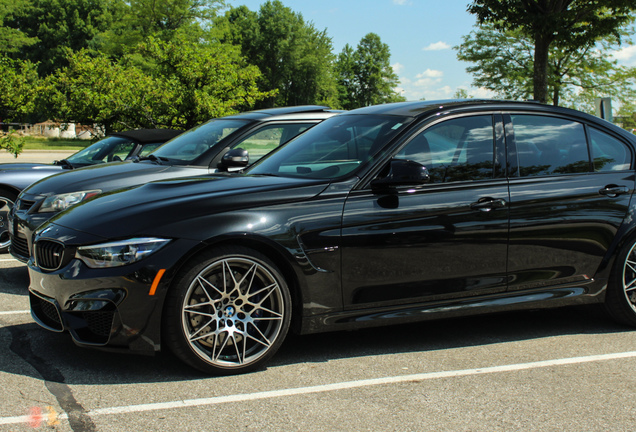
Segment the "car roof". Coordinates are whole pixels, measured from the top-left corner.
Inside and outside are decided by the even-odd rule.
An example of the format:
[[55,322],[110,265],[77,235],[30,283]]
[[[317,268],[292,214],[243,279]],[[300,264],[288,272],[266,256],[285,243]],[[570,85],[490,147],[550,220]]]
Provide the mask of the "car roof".
[[483,99],[454,99],[450,100],[439,100],[404,102],[391,103],[360,108],[345,112],[343,115],[370,114],[383,115],[393,115],[406,117],[419,118],[436,113],[460,112],[464,109],[474,109],[512,111],[516,110],[533,111],[538,113],[557,114],[575,117],[610,129],[636,143],[636,137],[614,124],[604,119],[573,109],[539,103],[535,101],[518,101]]
[[507,110],[521,109],[532,110],[547,112],[560,113],[592,118],[599,120],[598,118],[579,111],[566,108],[543,104],[533,101],[516,101],[481,99],[453,99],[451,100],[441,100],[401,102],[378,105],[360,108],[346,112],[349,114],[369,114],[396,115],[408,117],[418,117],[429,114],[436,111],[455,110],[463,108],[473,108],[477,107]]
[[272,108],[250,111],[234,115],[223,117],[223,119],[240,119],[262,121],[270,121],[280,119],[309,119],[314,118],[323,119],[343,111],[333,110],[328,106],[316,105],[301,105],[299,106],[292,106],[276,108]]
[[128,131],[114,132],[110,133],[109,136],[115,136],[129,139],[142,144],[154,143],[167,141],[184,132],[182,130],[168,129],[137,129]]

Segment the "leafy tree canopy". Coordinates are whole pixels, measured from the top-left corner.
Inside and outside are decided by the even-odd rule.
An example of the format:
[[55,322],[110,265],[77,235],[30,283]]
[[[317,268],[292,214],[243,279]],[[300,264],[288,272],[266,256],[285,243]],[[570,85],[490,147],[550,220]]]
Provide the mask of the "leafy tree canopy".
[[4,21],[11,22],[17,13],[27,8],[29,4],[27,0],[0,0],[0,54],[12,54],[20,52],[24,48],[31,46],[38,42],[37,37],[30,37],[19,29],[6,26]]
[[263,73],[259,86],[262,91],[279,90],[276,95],[259,104],[258,107],[324,103],[328,104],[337,103],[336,86],[332,71],[332,43],[326,32],[317,30],[312,23],[306,23],[301,15],[284,6],[279,0],[273,0],[263,4],[257,14],[244,7],[232,8],[215,21],[214,35],[222,41],[239,45],[244,56]]
[[405,100],[402,96],[396,93],[394,89],[399,83],[398,78],[390,64],[390,51],[388,45],[382,43],[380,37],[374,33],[369,33],[360,41],[355,51],[347,43],[338,57],[336,64],[336,70],[338,78],[338,87],[342,105],[346,110],[370,105]]
[[[594,44],[581,46],[553,44],[549,51],[547,83],[547,100],[557,105],[564,104],[583,109],[585,104],[589,106],[588,111],[594,106],[593,100],[597,97],[610,97],[622,103],[632,100],[636,97],[635,69],[619,66],[617,62],[605,54],[618,47],[618,40],[613,36],[608,36]],[[533,90],[532,84],[533,70],[533,45],[525,33],[520,29],[502,31],[491,25],[484,25],[463,37],[463,43],[457,48],[459,60],[475,63],[466,70],[474,75],[473,85],[494,91],[500,97],[508,99],[531,99]]]
[[632,0],[605,0],[601,2],[597,0],[474,0],[468,7],[468,11],[476,15],[479,24],[490,24],[500,30],[519,30],[531,38],[534,45],[533,84],[534,99],[543,102],[547,101],[548,73],[548,60],[550,47],[555,43],[561,48],[579,48],[593,45],[600,39],[610,35],[620,38],[619,28],[633,20],[633,14],[636,9],[636,3]]
[[36,69],[36,65],[28,61],[20,60],[13,60],[6,57],[0,57],[0,121],[26,121],[32,115],[38,111],[38,105],[40,101],[40,96],[45,92],[44,87],[44,83],[40,79]]
[[18,51],[18,57],[39,64],[38,69],[40,73],[47,75],[66,64],[66,49],[77,51],[84,49],[90,49],[94,38],[101,32],[109,28],[113,22],[112,10],[119,0],[32,0],[28,3],[24,2],[24,7],[14,10],[10,17],[5,17],[4,27],[22,32],[30,41],[37,40],[37,44],[23,44]]

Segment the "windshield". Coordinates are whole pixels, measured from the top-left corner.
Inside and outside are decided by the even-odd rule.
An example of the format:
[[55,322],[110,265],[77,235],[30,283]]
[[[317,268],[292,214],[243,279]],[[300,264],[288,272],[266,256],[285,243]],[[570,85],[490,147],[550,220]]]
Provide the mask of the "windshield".
[[411,119],[407,117],[371,115],[339,115],[324,121],[260,161],[249,170],[249,174],[272,175],[311,178],[335,178],[352,173],[378,153]]
[[155,156],[172,160],[183,161],[193,161],[220,141],[232,134],[250,122],[245,120],[215,119],[185,132],[159,148],[152,153]]
[[128,139],[115,136],[111,136],[103,139],[76,153],[65,159],[73,165],[91,165],[101,163],[125,160],[130,154],[137,144]]

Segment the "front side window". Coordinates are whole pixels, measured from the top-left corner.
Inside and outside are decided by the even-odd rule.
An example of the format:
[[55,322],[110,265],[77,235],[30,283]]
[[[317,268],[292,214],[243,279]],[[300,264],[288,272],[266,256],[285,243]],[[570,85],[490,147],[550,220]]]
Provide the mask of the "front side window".
[[492,116],[488,115],[465,117],[450,120],[431,126],[411,140],[396,156],[396,158],[409,159],[424,165],[428,170],[432,182],[440,183],[489,179],[493,177],[494,143],[494,132]]
[[583,173],[590,171],[589,155],[584,127],[581,123],[554,117],[534,115],[511,115],[512,121],[521,177],[532,176]]

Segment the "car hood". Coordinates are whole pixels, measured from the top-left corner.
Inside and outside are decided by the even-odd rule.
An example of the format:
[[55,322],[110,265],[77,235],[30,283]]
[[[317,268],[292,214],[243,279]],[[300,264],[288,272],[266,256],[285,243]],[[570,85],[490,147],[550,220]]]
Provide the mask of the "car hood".
[[182,166],[174,166],[162,165],[149,161],[139,162],[125,161],[100,165],[90,166],[54,175],[38,181],[27,188],[23,193],[34,195],[49,195],[87,190],[98,189],[104,192],[134,186],[152,181],[170,178],[208,174],[208,167]]
[[0,164],[0,172],[27,171],[47,172],[54,173],[58,173],[63,170],[62,166],[46,164],[32,163],[8,163],[6,164]]
[[328,186],[329,182],[325,180],[313,180],[263,176],[235,175],[216,175],[193,177],[154,182],[131,188],[102,194],[70,208],[51,219],[51,223],[75,230],[109,239],[159,232],[169,235],[172,230],[165,227],[181,224],[187,220],[195,220],[212,214],[276,204],[306,200],[318,195]]

